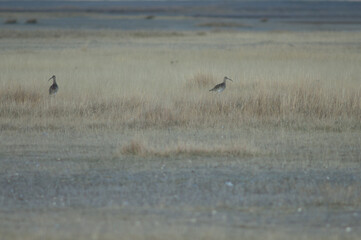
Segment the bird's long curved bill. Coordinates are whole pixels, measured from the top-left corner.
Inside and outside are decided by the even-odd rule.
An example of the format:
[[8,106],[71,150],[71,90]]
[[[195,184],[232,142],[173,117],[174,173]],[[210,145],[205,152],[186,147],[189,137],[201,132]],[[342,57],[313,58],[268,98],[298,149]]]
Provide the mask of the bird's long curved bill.
[[234,81],[232,79],[228,78],[226,79],[232,81]]
[[49,81],[54,78],[53,77],[49,78],[48,82]]

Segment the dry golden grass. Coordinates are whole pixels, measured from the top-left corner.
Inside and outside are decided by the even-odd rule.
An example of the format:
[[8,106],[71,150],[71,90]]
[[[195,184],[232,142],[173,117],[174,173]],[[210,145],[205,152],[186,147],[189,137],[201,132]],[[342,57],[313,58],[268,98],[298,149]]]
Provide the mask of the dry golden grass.
[[259,155],[261,154],[260,150],[253,146],[248,143],[242,143],[222,144],[214,145],[188,141],[186,142],[178,142],[174,144],[167,144],[167,146],[153,146],[147,142],[143,139],[137,138],[139,139],[133,139],[127,144],[122,146],[119,153],[118,151],[116,155],[120,154],[127,155],[132,155],[144,157],[152,156],[161,157],[165,157],[182,155],[197,156],[229,156],[242,157]]
[[213,84],[217,82],[216,81],[217,79],[212,74],[200,73],[196,73],[194,76],[188,79],[185,86],[185,90],[190,89],[199,89],[204,90],[208,88]]
[[[85,128],[89,127],[124,128],[168,127],[173,126],[185,127],[242,126],[284,126],[295,128],[360,129],[361,107],[361,87],[359,83],[360,69],[360,51],[351,43],[361,37],[356,33],[341,34],[321,33],[316,34],[294,33],[284,33],[264,35],[255,33],[192,35],[190,34],[172,38],[154,37],[135,37],[131,35],[120,37],[119,43],[114,36],[118,34],[102,32],[98,39],[94,34],[90,35],[93,40],[86,40],[86,34],[73,35],[56,41],[42,38],[24,41],[22,37],[11,40],[3,39],[0,44],[8,46],[7,50],[2,50],[0,72],[1,98],[0,119],[1,128]],[[56,75],[60,86],[59,93],[52,99],[46,94],[50,83],[46,81],[52,74]],[[227,83],[227,89],[219,95],[207,91],[221,81],[226,74],[235,81]],[[218,46],[231,46],[230,52]],[[17,50],[18,44],[27,46],[22,50]],[[264,43],[265,39],[271,39],[271,44]],[[129,45],[129,38],[133,38],[133,43]],[[42,47],[37,50],[40,43]]]
[[[50,97],[35,90],[28,90],[23,87],[7,87],[0,91],[1,107],[1,118],[14,121],[33,120],[45,125],[44,118],[48,120],[63,120],[59,127],[76,126],[76,122],[84,118],[85,122],[91,120],[92,124],[129,127],[166,127],[173,126],[188,127],[201,126],[205,127],[217,125],[237,126],[256,123],[257,125],[270,124],[275,125],[286,124],[292,127],[297,127],[315,124],[321,126],[331,123],[334,127],[355,128],[360,128],[358,121],[361,117],[361,88],[344,89],[340,92],[326,89],[311,82],[295,83],[281,83],[245,85],[245,90],[240,90],[242,94],[237,94],[228,89],[221,95],[212,94],[208,93],[208,86],[213,86],[207,78],[201,79],[197,73],[194,88],[190,89],[190,83],[186,82],[185,87],[181,89],[179,93],[172,98],[163,101],[161,96],[142,96],[129,94],[123,97],[115,96],[111,98],[107,97],[94,97],[89,95],[89,99],[82,99],[76,96],[66,99],[61,96]],[[62,89],[60,84],[60,91],[66,91]],[[232,88],[231,83],[227,88]]]
[[42,97],[38,92],[30,90],[25,89],[21,86],[17,86],[17,87],[2,89],[0,90],[1,102],[4,104],[14,103],[17,104],[35,104],[39,103]]

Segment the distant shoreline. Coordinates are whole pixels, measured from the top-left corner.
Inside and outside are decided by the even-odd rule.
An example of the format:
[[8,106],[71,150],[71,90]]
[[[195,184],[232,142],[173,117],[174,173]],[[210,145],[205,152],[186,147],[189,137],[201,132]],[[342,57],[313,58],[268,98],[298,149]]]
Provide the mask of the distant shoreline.
[[280,1],[275,1],[0,1],[0,12],[91,12],[98,13],[131,14],[149,13],[162,14],[206,17],[225,17],[232,18],[253,17],[257,18],[262,17],[300,18],[307,17],[325,17],[330,18],[334,17],[338,18],[347,16],[348,17],[361,18],[361,1]]

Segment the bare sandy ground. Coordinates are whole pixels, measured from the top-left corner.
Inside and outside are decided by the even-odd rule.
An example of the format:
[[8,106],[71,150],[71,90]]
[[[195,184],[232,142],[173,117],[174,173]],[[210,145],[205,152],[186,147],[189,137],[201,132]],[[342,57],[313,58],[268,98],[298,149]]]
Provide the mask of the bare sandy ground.
[[359,132],[320,132],[315,134],[299,131],[245,129],[231,130],[200,130],[169,129],[168,131],[148,130],[138,133],[150,141],[165,145],[176,137],[183,139],[216,139],[223,136],[228,141],[237,138],[248,139],[259,151],[257,155],[244,157],[207,155],[199,156],[183,155],[168,157],[139,157],[119,155],[119,148],[132,139],[134,132],[89,132],[85,134],[70,132],[20,132],[6,131],[1,133],[0,192],[0,232],[3,239],[148,239],[190,239],[240,239],[262,239],[266,237],[270,239],[358,239],[361,221],[361,204],[360,167],[361,141]]

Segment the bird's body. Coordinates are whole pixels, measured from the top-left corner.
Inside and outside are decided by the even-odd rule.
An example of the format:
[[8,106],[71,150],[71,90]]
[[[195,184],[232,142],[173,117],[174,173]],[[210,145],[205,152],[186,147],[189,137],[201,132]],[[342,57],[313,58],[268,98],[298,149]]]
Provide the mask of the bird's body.
[[51,81],[49,80],[53,79],[53,84],[50,86],[49,91],[49,95],[55,95],[57,92],[59,88],[56,82],[56,78],[54,74],[48,81]]
[[230,78],[226,77],[225,76],[223,82],[218,84],[213,88],[208,91],[214,91],[220,93],[225,90],[226,86],[226,80],[228,80],[233,81]]

